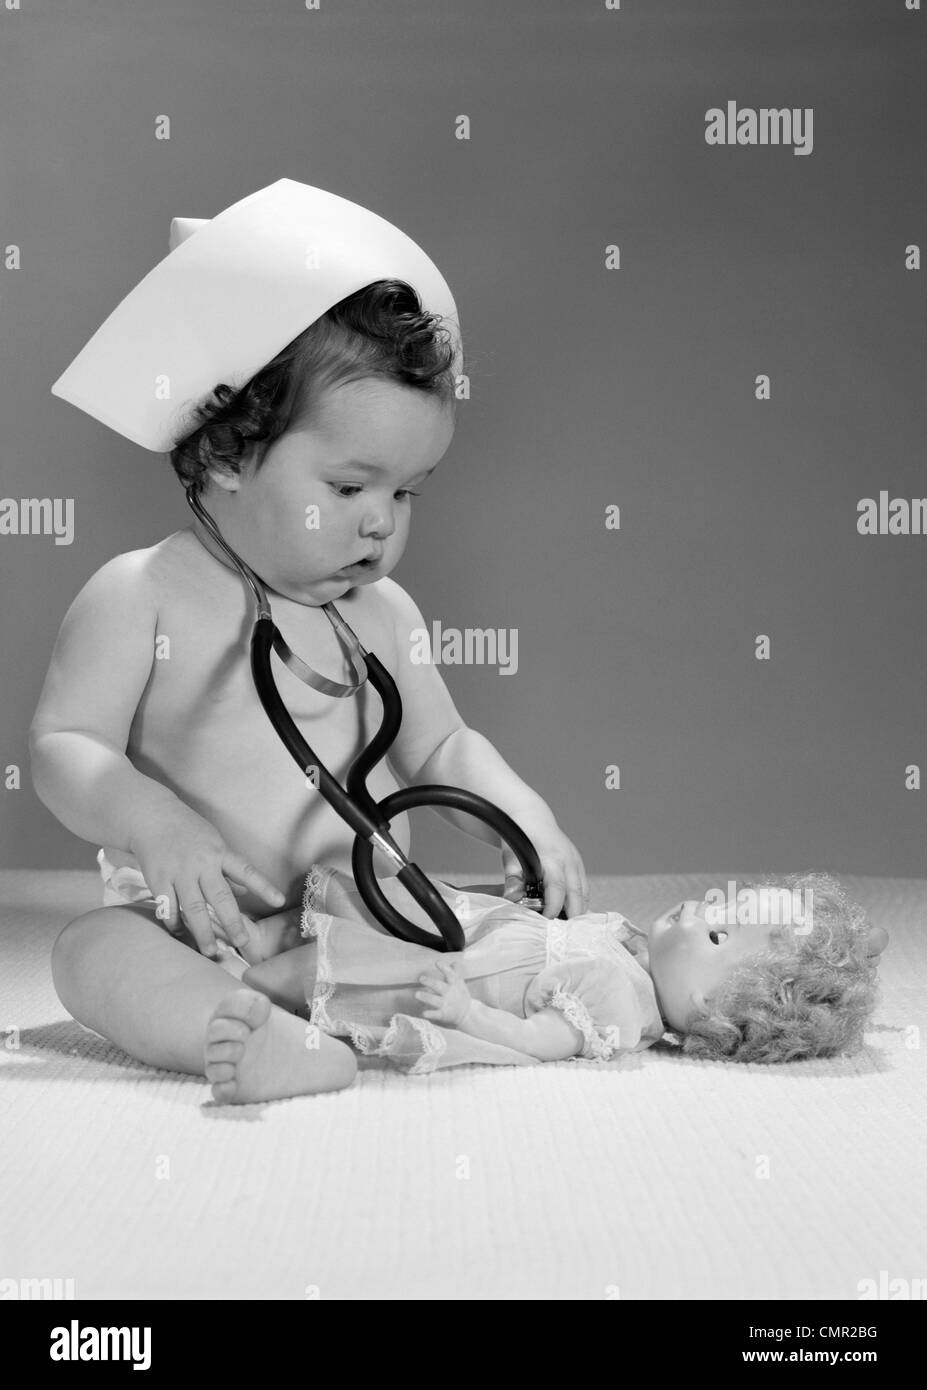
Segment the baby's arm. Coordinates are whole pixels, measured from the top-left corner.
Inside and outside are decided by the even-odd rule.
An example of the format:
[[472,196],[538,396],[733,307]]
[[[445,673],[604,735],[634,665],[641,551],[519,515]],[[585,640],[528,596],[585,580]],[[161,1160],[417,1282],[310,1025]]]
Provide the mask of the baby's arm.
[[131,727],[154,664],[158,616],[156,596],[146,568],[146,551],[134,551],[114,557],[88,580],[68,609],[58,635],[29,735],[33,786],[39,798],[66,827],[81,838],[132,854],[159,905],[158,914],[166,927],[175,928],[182,903],[184,919],[202,952],[216,955],[215,935],[209,911],[211,905],[226,935],[240,946],[247,940],[236,899],[226,878],[252,890],[270,904],[278,907],[285,898],[245,857],[231,849],[213,826],[163,784],[137,771],[126,752]]
[[154,662],[157,608],[136,551],[117,556],[95,573],[75,598],[62,622],[30,731],[32,777],[37,796],[68,829],[85,840],[131,852],[134,829],[158,816],[171,816],[178,800],[167,787],[138,772],[125,754],[130,727]]
[[560,1011],[552,1008],[544,1009],[525,1019],[473,1000],[465,983],[450,963],[440,959],[419,978],[426,988],[415,996],[429,1006],[423,1012],[423,1016],[437,1022],[444,1022],[472,1036],[520,1051],[543,1061],[561,1060],[580,1054],[584,1044],[583,1034],[570,1023]]

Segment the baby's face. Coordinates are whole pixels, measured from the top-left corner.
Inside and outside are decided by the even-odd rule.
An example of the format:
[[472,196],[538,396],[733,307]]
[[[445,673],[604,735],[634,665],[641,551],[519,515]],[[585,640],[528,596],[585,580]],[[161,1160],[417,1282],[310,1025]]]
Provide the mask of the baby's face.
[[[707,995],[748,959],[766,950],[786,929],[761,912],[753,914],[738,913],[734,904],[716,904],[687,900],[656,919],[649,932],[649,967],[661,1014],[670,1028],[683,1032],[693,1010],[702,1006]],[[738,922],[738,916],[759,918]]]
[[293,424],[268,450],[259,471],[249,464],[235,480],[213,476],[205,500],[226,540],[273,590],[304,604],[319,605],[342,596],[353,587],[374,582],[392,571],[404,551],[409,531],[413,499],[410,489],[418,490],[450,445],[454,429],[452,411],[434,398],[395,383],[364,380],[324,391],[309,422]]

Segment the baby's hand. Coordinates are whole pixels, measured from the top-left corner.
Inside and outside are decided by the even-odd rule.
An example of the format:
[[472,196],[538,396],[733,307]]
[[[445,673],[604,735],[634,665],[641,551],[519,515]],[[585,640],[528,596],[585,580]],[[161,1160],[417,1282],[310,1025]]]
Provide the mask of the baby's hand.
[[[522,827],[533,843],[539,857],[544,885],[543,917],[556,918],[563,908],[568,918],[579,916],[588,911],[589,891],[583,862],[579,852],[554,821],[547,820],[537,825],[523,819]],[[515,901],[524,894],[525,888],[523,872],[515,852],[505,845],[502,852],[503,869],[505,874],[505,898]]]
[[211,957],[217,956],[216,930],[240,949],[248,945],[247,927],[241,915],[232,884],[251,891],[279,910],[285,900],[284,895],[240,854],[231,850],[215,827],[190,808],[178,801],[134,835],[128,847],[135,856],[157,905],[156,914],[170,932],[178,927],[178,914],[194,938],[200,951]]
[[458,975],[456,966],[439,958],[434,965],[420,976],[420,982],[427,988],[416,993],[415,998],[430,1006],[422,1011],[424,1017],[459,1027],[465,1018],[471,1003],[471,996],[464,980]]

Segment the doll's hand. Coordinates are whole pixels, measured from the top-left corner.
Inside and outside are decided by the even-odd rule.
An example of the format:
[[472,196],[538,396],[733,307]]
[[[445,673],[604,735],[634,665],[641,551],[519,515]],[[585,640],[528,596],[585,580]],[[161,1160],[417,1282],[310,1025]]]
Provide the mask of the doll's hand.
[[[533,843],[539,856],[544,886],[543,917],[556,918],[564,907],[568,918],[578,916],[588,911],[589,891],[582,859],[577,849],[553,820],[546,821],[538,827],[523,822],[523,828]],[[518,859],[512,850],[505,845],[502,854],[505,883],[504,897],[516,901],[525,893],[524,876]]]
[[464,980],[458,975],[456,966],[439,958],[436,963],[420,976],[420,983],[427,988],[417,992],[415,998],[428,1005],[423,1011],[424,1017],[456,1026],[463,1022],[471,1004],[471,995]]

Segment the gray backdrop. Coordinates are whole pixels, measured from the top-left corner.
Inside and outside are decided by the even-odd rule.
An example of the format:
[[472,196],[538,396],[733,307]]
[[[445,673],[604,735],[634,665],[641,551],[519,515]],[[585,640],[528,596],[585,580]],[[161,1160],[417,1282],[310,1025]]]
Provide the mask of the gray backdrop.
[[[79,586],[114,553],[152,544],[188,521],[183,493],[169,466],[49,394],[50,385],[122,296],[165,254],[171,215],[207,217],[283,175],[318,185],[371,207],[418,239],[445,272],[461,311],[473,396],[460,404],[457,438],[415,508],[410,544],[394,576],[443,627],[518,628],[518,674],[478,665],[442,668],[459,710],[547,800],[592,873],[819,867],[869,874],[923,874],[926,792],[905,790],[904,767],[925,762],[923,586],[927,536],[857,534],[858,499],[923,494],[925,325],[923,273],[904,268],[904,246],[927,240],[924,65],[927,18],[896,1],[640,0],[609,11],[601,0],[357,0],[315,11],[234,0],[28,3],[2,12],[0,244],[22,246],[22,269],[0,272],[2,496],[74,496],[77,534],[69,547],[44,536],[1,536],[3,688],[0,762],[22,766],[25,786],[0,796],[3,865],[94,867],[94,849],[58,825],[28,784],[27,731],[60,620]],[[743,107],[814,108],[814,150],[705,144],[705,111],[731,100]],[[498,856],[424,812],[415,814],[416,851],[425,868],[493,869]],[[771,400],[754,399],[756,374],[770,374]],[[755,660],[754,638],[770,635],[772,660]],[[160,113],[172,119],[170,142],[153,138]],[[607,505],[621,506],[621,530],[605,529]],[[605,788],[606,765],[621,767],[621,789]],[[454,138],[461,112],[473,122],[469,142]],[[621,270],[604,268],[608,245],[620,246]]]

